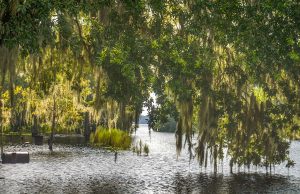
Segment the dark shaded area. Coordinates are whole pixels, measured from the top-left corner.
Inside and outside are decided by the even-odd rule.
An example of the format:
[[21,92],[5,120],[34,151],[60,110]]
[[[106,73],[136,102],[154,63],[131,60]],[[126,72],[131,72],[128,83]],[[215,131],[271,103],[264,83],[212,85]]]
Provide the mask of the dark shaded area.
[[211,175],[203,173],[196,175],[190,175],[184,176],[178,173],[175,176],[175,181],[174,181],[176,193],[233,193],[271,193],[275,192],[277,193],[300,192],[300,184],[291,182],[290,178],[288,177],[277,175],[272,175],[272,176],[261,174],[246,174],[244,173],[234,174],[230,176],[224,176],[220,174],[215,175]]
[[29,163],[29,159],[30,157],[28,152],[5,152],[6,153],[3,153],[2,158],[2,162],[3,164],[7,164],[24,163]]
[[[31,144],[40,145],[44,145],[42,144],[47,143],[48,138],[49,140],[48,136],[39,136],[41,135],[33,136],[33,137],[30,135],[20,135],[22,136],[16,135],[5,135],[3,136],[4,144],[9,145],[25,145],[25,142],[29,142]],[[78,135],[58,135],[60,134],[53,136],[55,137],[53,141],[55,141],[53,143],[57,144],[72,145],[76,145],[80,144],[81,145],[85,145],[86,143],[84,136]]]
[[43,145],[43,136],[39,135],[35,135],[34,137],[33,135],[33,141],[35,145]]

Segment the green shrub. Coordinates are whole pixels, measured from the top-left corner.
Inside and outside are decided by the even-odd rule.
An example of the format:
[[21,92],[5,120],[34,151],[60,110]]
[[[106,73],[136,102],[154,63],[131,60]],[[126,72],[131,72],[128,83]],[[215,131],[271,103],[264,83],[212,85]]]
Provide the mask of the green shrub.
[[131,136],[125,131],[124,131],[117,129],[110,129],[98,128],[95,133],[91,133],[90,138],[90,142],[92,145],[106,147],[110,147],[114,149],[129,149],[131,145]]

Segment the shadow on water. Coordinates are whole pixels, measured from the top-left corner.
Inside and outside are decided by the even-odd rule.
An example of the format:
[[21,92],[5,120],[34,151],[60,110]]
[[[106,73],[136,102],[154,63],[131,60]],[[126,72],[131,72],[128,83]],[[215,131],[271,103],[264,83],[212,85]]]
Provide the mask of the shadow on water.
[[71,152],[63,151],[51,151],[53,152],[47,151],[40,151],[33,154],[40,156],[38,157],[42,158],[42,157],[46,159],[47,157],[48,159],[55,158],[65,158],[71,156],[72,154]]
[[181,175],[180,173],[176,173],[174,182],[175,186],[175,192],[179,194],[180,193],[275,193],[298,193],[300,189],[300,185],[296,182],[294,183],[287,177],[279,175],[271,175],[251,173],[252,174],[241,173],[225,176],[221,174],[209,174],[201,173],[197,175],[193,175],[189,174],[185,176]]
[[[42,186],[33,188],[29,191],[32,193],[64,193],[68,194],[83,193],[91,193],[104,194],[133,193],[137,193],[134,189],[127,186],[123,183],[127,181],[126,180],[122,180],[122,177],[119,177],[118,181],[109,177],[90,178],[87,182],[87,180],[82,180],[78,177],[74,177],[74,181],[71,181],[64,185],[58,185],[53,182],[52,184],[50,179],[46,185]],[[41,183],[45,180],[35,180],[35,182],[30,183],[30,182],[27,184],[33,185],[39,182]]]

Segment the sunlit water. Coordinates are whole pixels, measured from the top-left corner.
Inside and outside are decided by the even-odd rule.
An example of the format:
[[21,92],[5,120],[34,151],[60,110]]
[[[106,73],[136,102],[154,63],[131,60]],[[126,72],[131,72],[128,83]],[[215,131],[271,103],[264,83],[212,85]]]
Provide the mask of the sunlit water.
[[17,146],[6,146],[5,151],[29,151],[31,156],[29,164],[0,164],[0,193],[118,193],[300,193],[300,142],[292,142],[290,152],[290,156],[297,164],[288,171],[283,165],[276,167],[272,175],[266,175],[263,169],[251,169],[249,173],[247,169],[236,169],[234,174],[229,174],[229,167],[227,158],[219,167],[219,174],[215,175],[210,167],[206,169],[200,168],[196,160],[189,161],[188,153],[184,149],[178,159],[176,155],[174,134],[168,133],[151,132],[151,137],[146,126],[141,126],[134,136],[136,140],[141,139],[149,145],[150,153],[148,157],[144,156],[139,156],[129,151],[120,152],[115,163],[115,154],[109,151],[82,146],[66,145],[54,145],[54,154],[50,155],[47,146],[31,146],[27,147]]

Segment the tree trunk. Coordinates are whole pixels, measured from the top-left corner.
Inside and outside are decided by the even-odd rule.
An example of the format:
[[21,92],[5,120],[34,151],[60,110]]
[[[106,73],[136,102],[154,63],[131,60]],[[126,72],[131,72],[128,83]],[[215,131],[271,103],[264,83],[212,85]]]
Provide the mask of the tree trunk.
[[51,133],[51,134],[48,140],[49,151],[50,149],[51,153],[53,151],[53,147],[51,146],[53,146],[54,136],[55,125],[56,117],[56,100],[54,96],[53,111],[52,120]]
[[1,136],[1,159],[2,159],[4,151],[3,150],[3,114],[4,102],[1,97],[2,97],[4,83],[5,81],[5,73],[2,73],[2,77],[3,76],[1,81],[0,84],[1,84],[0,87],[0,120]]
[[[4,153],[3,148],[3,130],[2,115],[2,99],[0,102],[0,121],[1,135],[1,159],[2,161],[3,153]],[[1,91],[0,93],[1,95]]]
[[136,108],[135,111],[135,118],[134,119],[135,123],[135,127],[134,125],[135,133],[136,131],[139,126],[139,116],[140,116],[138,108]]
[[38,135],[38,120],[36,115],[34,115],[33,118],[33,123],[32,136],[34,136]]
[[89,140],[90,132],[90,127],[89,116],[89,112],[85,112],[84,127],[84,132],[85,140],[87,141]]
[[123,102],[119,102],[119,113],[118,117],[117,128],[123,130],[127,130],[125,123],[126,123],[126,117],[125,110],[125,106]]

